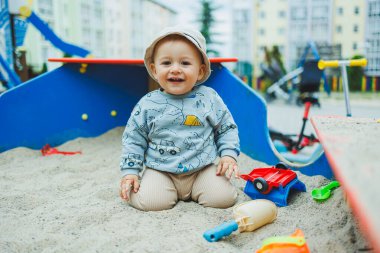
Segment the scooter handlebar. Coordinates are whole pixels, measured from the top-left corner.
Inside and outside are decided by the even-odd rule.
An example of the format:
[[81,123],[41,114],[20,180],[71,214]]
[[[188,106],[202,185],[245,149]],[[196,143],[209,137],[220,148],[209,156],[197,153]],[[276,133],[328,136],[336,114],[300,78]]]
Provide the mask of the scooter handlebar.
[[363,67],[367,65],[367,59],[365,58],[361,58],[363,59],[347,60],[334,60],[328,61],[320,60],[318,63],[318,68],[320,69],[331,68],[335,68],[341,66],[348,66],[352,67],[359,66]]

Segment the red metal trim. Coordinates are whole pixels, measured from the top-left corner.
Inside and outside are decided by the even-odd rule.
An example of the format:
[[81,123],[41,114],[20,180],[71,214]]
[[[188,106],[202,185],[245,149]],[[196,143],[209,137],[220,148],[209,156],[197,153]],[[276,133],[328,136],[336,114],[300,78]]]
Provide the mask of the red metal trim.
[[[142,59],[116,59],[96,58],[49,58],[48,61],[53,62],[72,63],[93,64],[139,64],[144,64],[144,60]],[[213,63],[233,62],[237,62],[239,60],[236,58],[210,58],[210,62]]]

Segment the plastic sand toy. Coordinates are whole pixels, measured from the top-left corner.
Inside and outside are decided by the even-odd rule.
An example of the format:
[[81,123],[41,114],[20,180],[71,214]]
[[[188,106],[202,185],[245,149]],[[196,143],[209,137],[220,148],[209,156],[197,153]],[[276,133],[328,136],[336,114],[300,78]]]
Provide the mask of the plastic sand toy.
[[275,220],[277,216],[277,209],[276,205],[272,202],[268,200],[254,200],[245,202],[238,205],[233,208],[233,212],[234,220],[229,221],[222,224],[216,227],[205,232],[203,236],[207,241],[212,242],[218,241],[220,239],[231,234],[233,232],[237,230],[240,232],[248,232],[252,231],[269,223]]
[[240,177],[247,181],[252,181],[254,186],[259,192],[263,194],[267,194],[271,191],[273,187],[277,188],[281,186],[284,187],[294,179],[298,178],[297,177],[296,173],[288,168],[285,164],[279,162],[276,166],[267,168],[256,168],[248,174],[244,174]]
[[312,190],[311,194],[314,199],[322,201],[327,199],[330,198],[332,190],[340,186],[340,183],[337,181],[333,181],[328,184],[328,185],[318,188]]
[[256,168],[252,170],[249,174],[245,174],[241,175],[241,178],[247,181],[244,192],[253,199],[267,199],[273,201],[276,205],[281,206],[287,206],[287,198],[290,190],[295,189],[301,191],[306,191],[306,186],[297,178],[297,174],[293,171],[289,169],[284,163],[280,163],[275,166],[270,167],[266,168]]
[[58,149],[54,148],[53,148],[48,144],[46,144],[41,150],[42,155],[45,156],[56,154],[69,155],[81,154],[83,152],[77,151],[73,152],[59,151]]
[[256,251],[256,253],[308,253],[310,252],[303,234],[302,230],[298,229],[290,236],[285,236],[271,237],[264,240],[262,246],[259,250]]

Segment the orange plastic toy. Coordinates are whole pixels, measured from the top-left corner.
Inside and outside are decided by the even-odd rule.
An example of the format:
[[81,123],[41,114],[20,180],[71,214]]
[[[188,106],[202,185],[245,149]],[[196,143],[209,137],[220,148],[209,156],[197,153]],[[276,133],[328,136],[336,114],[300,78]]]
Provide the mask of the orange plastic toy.
[[258,250],[257,249],[256,253],[310,253],[309,249],[306,243],[303,232],[299,229],[298,229],[290,236],[285,236],[271,237],[264,240],[263,243],[262,247]]

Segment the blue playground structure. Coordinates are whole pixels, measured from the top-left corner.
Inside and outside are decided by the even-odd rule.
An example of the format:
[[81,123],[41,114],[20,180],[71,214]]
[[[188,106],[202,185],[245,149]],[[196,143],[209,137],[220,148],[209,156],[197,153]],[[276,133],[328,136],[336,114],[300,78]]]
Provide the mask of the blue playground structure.
[[[21,84],[12,68],[7,70],[7,66],[12,66],[12,49],[8,51],[5,59],[0,57],[0,62],[6,71],[6,75],[1,74],[2,79],[8,78],[8,85],[10,89],[0,94],[0,153],[18,147],[26,147],[34,149],[40,149],[47,144],[56,146],[79,137],[96,137],[113,128],[125,125],[134,106],[150,89],[151,80],[141,60],[119,60],[107,61],[107,59],[70,59],[75,61],[62,60],[65,64],[59,68],[41,75]],[[286,161],[276,150],[270,138],[267,123],[267,111],[266,104],[263,98],[234,75],[220,63],[227,59],[214,59],[212,66],[212,74],[208,81],[204,84],[215,89],[223,99],[233,115],[238,126],[241,143],[241,150],[252,158],[270,164],[276,164],[281,161],[286,162],[290,167],[307,175],[322,175],[328,178],[333,178],[333,173],[323,152],[314,160],[302,165]],[[34,13],[26,6],[22,6],[19,13],[26,18],[26,22],[32,24],[55,46],[68,54],[83,57],[88,56],[90,52],[84,49],[64,42]],[[7,0],[5,5],[1,6],[0,13],[8,21],[0,24],[0,29],[4,29],[8,43],[7,49],[12,48],[12,44],[8,45],[10,32]],[[27,25],[22,24],[24,33]]]
[[[84,73],[82,63],[67,63],[55,70],[48,72],[5,92],[0,95],[0,152],[19,147],[26,147],[34,149],[41,149],[46,143],[55,146],[79,137],[93,137],[98,136],[113,128],[125,125],[134,106],[142,96],[149,92],[149,75],[142,64],[109,64],[103,63],[91,64],[91,59],[81,59],[83,63],[89,63]],[[328,178],[333,178],[333,173],[323,152],[316,160],[303,165],[287,162],[276,150],[270,138],[267,123],[267,110],[265,101],[261,96],[249,87],[222,65],[218,63],[212,63],[212,77],[204,84],[215,89],[223,99],[230,110],[239,128],[242,152],[254,159],[270,164],[276,164],[281,161],[285,162],[293,169],[298,170],[307,175],[322,175]]]

